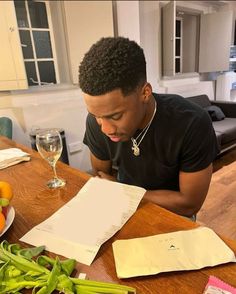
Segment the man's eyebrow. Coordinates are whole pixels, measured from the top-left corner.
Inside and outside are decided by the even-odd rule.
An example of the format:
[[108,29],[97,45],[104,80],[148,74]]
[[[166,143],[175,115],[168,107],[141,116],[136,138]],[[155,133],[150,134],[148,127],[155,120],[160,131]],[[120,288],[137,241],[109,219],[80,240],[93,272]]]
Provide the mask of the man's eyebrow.
[[94,114],[90,112],[88,113],[91,115],[96,118],[109,118],[107,119],[111,118],[116,115],[121,114],[121,111],[118,111],[120,112],[116,112],[108,115],[100,116],[102,117],[97,116]]

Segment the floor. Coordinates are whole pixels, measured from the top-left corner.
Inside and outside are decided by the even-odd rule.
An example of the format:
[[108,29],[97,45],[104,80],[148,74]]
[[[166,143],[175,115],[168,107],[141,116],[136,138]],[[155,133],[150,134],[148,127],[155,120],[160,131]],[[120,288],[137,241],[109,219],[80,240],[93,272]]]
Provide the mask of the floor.
[[[232,182],[234,186],[235,185],[236,175],[232,173],[232,180],[231,178],[227,184],[228,185],[220,186],[220,180],[216,181],[214,188],[215,189],[207,199],[203,205],[197,216],[197,221],[206,225],[212,228],[217,232],[223,235],[228,238],[236,240],[236,215],[235,211],[236,205],[236,189],[234,193],[235,187],[232,191]],[[223,167],[228,165],[236,161],[236,148],[228,152],[214,161],[213,168],[214,172],[219,171],[215,174],[220,176],[223,171]],[[221,189],[225,189],[226,193],[224,193],[224,199],[214,197],[220,195]]]
[[218,170],[224,166],[225,166],[235,161],[236,159],[236,146],[235,148],[230,151],[229,151],[220,157],[218,158],[214,161],[213,168],[214,172]]

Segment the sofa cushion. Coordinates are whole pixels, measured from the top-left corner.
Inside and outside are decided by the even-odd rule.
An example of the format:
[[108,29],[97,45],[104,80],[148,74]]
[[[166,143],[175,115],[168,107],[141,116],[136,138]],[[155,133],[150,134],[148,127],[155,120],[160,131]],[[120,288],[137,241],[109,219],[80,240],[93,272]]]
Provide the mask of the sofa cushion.
[[213,126],[215,131],[222,134],[221,140],[221,144],[226,144],[236,139],[236,118],[227,118],[227,116],[224,120],[220,121],[215,121],[213,122]]
[[193,96],[185,98],[187,99],[187,100],[199,105],[200,106],[203,108],[208,107],[206,106],[211,106],[211,103],[207,95],[199,95],[197,96]]
[[225,116],[223,112],[218,106],[212,105],[210,106],[208,106],[204,108],[208,113],[210,116],[212,120],[213,121],[217,121],[222,120],[226,117]]

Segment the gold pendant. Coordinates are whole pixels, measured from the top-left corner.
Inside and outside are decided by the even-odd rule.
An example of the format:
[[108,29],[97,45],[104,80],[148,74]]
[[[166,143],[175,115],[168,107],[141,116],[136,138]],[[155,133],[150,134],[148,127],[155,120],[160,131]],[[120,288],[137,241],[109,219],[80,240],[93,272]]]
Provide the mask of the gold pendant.
[[139,156],[140,155],[140,151],[139,147],[135,144],[133,144],[132,151],[133,149],[133,153],[135,156]]

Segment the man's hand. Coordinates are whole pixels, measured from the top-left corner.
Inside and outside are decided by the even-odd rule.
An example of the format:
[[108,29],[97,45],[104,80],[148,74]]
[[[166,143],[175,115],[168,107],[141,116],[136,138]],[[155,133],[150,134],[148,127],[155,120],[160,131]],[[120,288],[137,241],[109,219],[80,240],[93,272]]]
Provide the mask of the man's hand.
[[117,181],[116,177],[114,174],[113,176],[112,163],[111,161],[105,161],[97,159],[91,152],[91,161],[94,172],[94,175],[100,178],[105,179],[112,181]]
[[109,174],[107,174],[101,171],[98,171],[97,174],[98,177],[104,179],[106,179],[112,181],[117,181],[116,177]]

